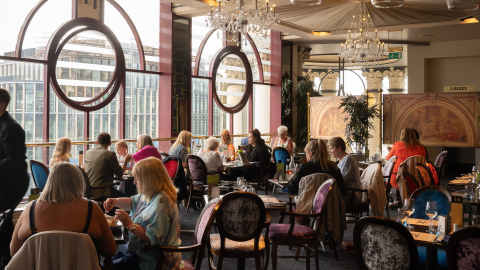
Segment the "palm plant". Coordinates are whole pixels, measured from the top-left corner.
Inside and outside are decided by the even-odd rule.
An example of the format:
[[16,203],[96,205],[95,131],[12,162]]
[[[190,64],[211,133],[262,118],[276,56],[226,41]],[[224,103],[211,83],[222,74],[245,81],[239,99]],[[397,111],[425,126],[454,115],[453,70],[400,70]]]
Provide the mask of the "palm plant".
[[370,133],[370,131],[375,129],[373,122],[369,121],[379,116],[379,111],[376,104],[370,107],[368,105],[368,95],[362,95],[359,97],[348,94],[347,97],[343,98],[339,106],[339,109],[343,108],[343,113],[347,113],[349,117],[344,119],[346,123],[347,121],[345,137],[346,135],[346,141],[350,148],[354,150],[354,143],[357,148],[357,152],[364,148],[368,139],[373,137]]
[[281,104],[282,112],[281,124],[290,128],[292,127],[291,124],[291,118],[293,102],[293,98],[291,92],[291,87],[293,83],[292,78],[292,77],[289,73],[285,71],[285,72],[282,76],[282,89],[281,87],[282,95],[282,100]]
[[296,90],[297,104],[296,103],[297,111],[297,131],[294,135],[294,139],[298,148],[303,147],[307,144],[308,140],[308,109],[309,111],[307,100],[309,92],[311,97],[318,96],[322,96],[319,92],[314,90],[314,82],[310,80],[309,74],[303,77],[298,77],[299,81],[297,84]]

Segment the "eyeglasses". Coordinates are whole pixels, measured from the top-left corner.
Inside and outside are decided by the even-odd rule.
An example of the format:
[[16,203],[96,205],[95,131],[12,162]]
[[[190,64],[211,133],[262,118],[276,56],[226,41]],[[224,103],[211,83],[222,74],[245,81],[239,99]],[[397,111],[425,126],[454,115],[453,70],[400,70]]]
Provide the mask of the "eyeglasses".
[[249,136],[248,139],[252,139],[254,137]]

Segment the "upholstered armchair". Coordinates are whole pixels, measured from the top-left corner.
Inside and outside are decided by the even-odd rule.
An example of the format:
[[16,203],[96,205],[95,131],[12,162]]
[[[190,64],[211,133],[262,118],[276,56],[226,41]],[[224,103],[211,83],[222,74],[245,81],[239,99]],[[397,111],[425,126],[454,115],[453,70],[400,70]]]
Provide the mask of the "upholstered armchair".
[[480,227],[465,227],[467,228],[462,228],[454,232],[450,237],[447,248],[447,259],[448,269],[455,270],[477,270],[480,265]]
[[[189,185],[189,195],[186,210],[187,214],[192,200],[198,200],[204,203],[204,196],[203,198],[204,189],[203,185],[207,185],[207,177],[208,173],[207,168],[203,160],[199,157],[195,155],[187,155],[186,161],[187,165],[187,172],[189,180],[188,187]],[[195,204],[194,206],[195,210],[196,208]]]
[[35,185],[42,190],[45,186],[49,175],[49,170],[47,166],[40,162],[35,160],[30,160],[30,167]]
[[443,167],[444,167],[447,156],[447,151],[442,151],[437,157],[434,164],[437,174],[438,177],[440,177]]

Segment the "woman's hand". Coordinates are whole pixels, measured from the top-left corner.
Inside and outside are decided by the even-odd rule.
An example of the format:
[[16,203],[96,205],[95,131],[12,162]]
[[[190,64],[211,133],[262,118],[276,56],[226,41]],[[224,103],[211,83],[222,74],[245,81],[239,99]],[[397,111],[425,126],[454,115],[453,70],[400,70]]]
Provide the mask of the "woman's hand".
[[125,228],[130,228],[130,227],[133,223],[128,214],[124,210],[118,209],[117,209],[115,213],[115,218],[117,218],[122,223]]
[[103,205],[106,212],[110,211],[114,207],[116,206],[119,200],[120,199],[112,198],[108,198],[104,203],[104,205]]
[[124,162],[127,163],[131,161],[132,159],[132,155],[131,154],[127,154],[124,159]]

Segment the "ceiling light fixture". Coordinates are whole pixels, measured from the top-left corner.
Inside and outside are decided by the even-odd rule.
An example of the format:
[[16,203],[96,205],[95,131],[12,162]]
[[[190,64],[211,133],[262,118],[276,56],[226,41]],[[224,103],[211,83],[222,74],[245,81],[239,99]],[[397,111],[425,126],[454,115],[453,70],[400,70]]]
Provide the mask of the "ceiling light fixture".
[[476,0],[446,0],[447,4],[449,10],[460,11],[470,11],[478,9],[478,1]]
[[371,0],[373,6],[377,8],[393,8],[402,7],[404,3],[404,1],[402,0]]
[[344,58],[347,63],[354,66],[360,66],[377,65],[380,58],[389,55],[385,49],[384,42],[382,44],[377,36],[377,31],[375,28],[375,37],[370,40],[369,33],[370,29],[374,27],[371,17],[363,0],[361,0],[359,8],[353,17],[351,28],[348,32],[348,38],[344,45],[342,42],[341,45],[339,56]]
[[291,3],[295,5],[303,5],[307,6],[318,5],[322,3],[322,0],[290,0]]
[[[254,8],[248,9],[246,4],[247,0],[218,0],[218,8],[214,8],[214,6],[210,5],[211,10],[207,15],[205,21],[208,26],[223,32],[222,39],[228,42],[237,42],[237,46],[241,42],[240,35],[245,35],[249,33],[253,33],[255,39],[262,38],[266,39],[268,36],[268,30],[270,30],[273,25],[277,25],[279,21],[275,14],[275,4],[271,7],[269,7],[269,0],[253,0]],[[244,38],[245,45],[248,39]],[[227,32],[232,36],[228,38]],[[220,38],[218,32],[216,37]]]

